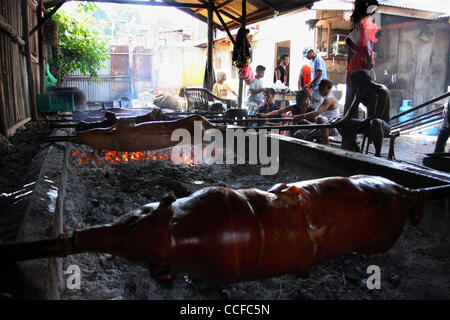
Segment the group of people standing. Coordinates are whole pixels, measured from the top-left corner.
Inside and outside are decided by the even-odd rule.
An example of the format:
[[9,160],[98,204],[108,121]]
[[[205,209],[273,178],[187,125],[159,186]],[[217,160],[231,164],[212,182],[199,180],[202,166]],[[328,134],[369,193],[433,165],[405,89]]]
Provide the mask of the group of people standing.
[[[319,85],[321,80],[328,78],[327,74],[326,65],[324,61],[313,49],[308,47],[303,50],[303,57],[310,61],[308,63],[304,63],[300,71],[298,82],[298,90],[307,90],[312,96],[312,104],[316,106],[321,99],[319,93]],[[286,86],[289,87],[289,78],[287,68],[290,62],[290,58],[288,54],[281,55],[280,64],[275,69],[273,82],[275,83],[279,81]]]

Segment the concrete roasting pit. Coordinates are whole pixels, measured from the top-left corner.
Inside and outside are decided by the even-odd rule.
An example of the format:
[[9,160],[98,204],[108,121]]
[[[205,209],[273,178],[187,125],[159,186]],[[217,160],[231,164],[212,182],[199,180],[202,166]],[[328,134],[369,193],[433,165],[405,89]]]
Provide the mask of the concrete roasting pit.
[[[448,204],[445,199],[426,202],[423,221],[416,228],[407,223],[403,233],[393,248],[386,253],[367,257],[348,254],[314,267],[308,280],[291,275],[221,286],[211,284],[181,273],[171,289],[162,287],[150,277],[147,265],[130,262],[114,255],[88,253],[70,256],[62,259],[42,259],[18,264],[27,277],[39,267],[40,276],[32,281],[39,298],[71,300],[86,299],[109,299],[114,300],[133,299],[270,299],[302,300],[307,299],[450,299],[450,226],[448,218]],[[274,176],[260,176],[260,165],[174,165],[168,160],[159,157],[127,162],[93,161],[81,162],[81,158],[92,154],[92,150],[82,146],[67,144],[54,145],[41,171],[41,178],[49,167],[57,168],[58,176],[41,181],[57,181],[54,195],[61,194],[61,184],[65,184],[62,207],[63,232],[70,234],[73,230],[112,222],[122,215],[147,203],[159,201],[168,191],[173,190],[177,197],[187,196],[199,189],[210,186],[225,186],[237,189],[255,187],[266,190],[278,182],[292,182],[335,175],[348,175],[362,173],[374,174],[362,166],[350,173],[349,169],[322,167],[317,163],[313,166],[288,159],[285,154],[294,155],[288,148],[294,148],[300,152],[304,147],[312,150],[309,156],[315,152],[324,151],[324,146],[313,147],[307,143],[294,143],[287,138],[282,138],[280,146],[281,164],[278,174]],[[382,275],[381,290],[368,290],[365,283],[368,276],[366,270],[369,265],[380,265]],[[81,288],[72,290],[65,285],[69,275],[63,272],[71,265],[77,265],[81,271]],[[53,199],[53,207],[46,206],[45,210],[55,210],[43,223],[48,223],[47,229],[58,230],[58,201]],[[410,172],[422,184],[434,185],[445,182],[446,177],[435,174],[425,178]],[[51,231],[47,230],[31,237],[35,239],[51,235]],[[31,229],[25,231],[21,239],[30,239]],[[373,168],[382,164],[376,161],[367,166]],[[391,179],[389,170],[394,170],[391,165],[385,176]],[[399,179],[405,182],[406,178],[398,174]],[[37,228],[44,228],[41,223]]]

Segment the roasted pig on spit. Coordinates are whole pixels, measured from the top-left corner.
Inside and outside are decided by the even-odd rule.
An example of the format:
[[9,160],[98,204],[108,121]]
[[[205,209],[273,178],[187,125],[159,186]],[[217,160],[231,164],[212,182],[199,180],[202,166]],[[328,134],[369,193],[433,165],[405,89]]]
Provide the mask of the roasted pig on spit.
[[[103,121],[91,122],[81,121],[77,123],[75,127],[78,132],[84,131],[97,128],[108,128],[118,124],[119,120],[118,116],[113,112],[108,111],[104,113],[105,118]],[[127,121],[132,121],[137,124],[154,121],[160,121],[175,120],[176,118],[167,115],[158,108],[154,108],[152,111],[147,114],[133,117],[126,117]]]
[[224,187],[211,187],[200,190],[188,197],[177,199],[171,194],[163,198],[160,202],[146,205],[124,216],[116,223],[94,227],[74,232],[72,236],[62,235],[54,239],[32,242],[0,245],[0,262],[34,259],[52,256],[64,257],[70,254],[89,252],[111,253],[136,261],[149,262],[151,275],[159,282],[172,283],[180,271],[214,283],[223,284],[257,279],[293,273],[306,278],[312,267],[334,257],[348,253],[365,254],[381,253],[390,249],[399,237],[408,217],[415,226],[421,219],[423,202],[426,198],[449,196],[450,185],[416,190],[406,188],[384,178],[373,176],[354,176],[349,178],[334,177],[289,184],[278,184],[267,192],[256,189],[236,190]]
[[212,124],[205,118],[199,115],[194,115],[182,119],[167,121],[156,121],[143,123],[136,125],[133,119],[119,119],[118,123],[112,127],[106,128],[98,128],[80,132],[73,136],[46,137],[41,140],[49,142],[69,141],[90,146],[96,149],[118,151],[131,152],[155,150],[167,148],[177,145],[181,141],[172,141],[171,138],[173,132],[177,129],[186,129],[194,138],[194,126],[196,121],[201,124],[202,135],[208,129],[218,129],[224,131],[225,127]]
[[88,122],[96,122],[105,120],[106,113],[113,113],[117,116],[122,117],[134,117],[143,115],[147,114],[152,110],[148,109],[138,109],[116,108],[103,108],[95,110],[76,110],[72,112],[72,116],[74,120],[80,120]]

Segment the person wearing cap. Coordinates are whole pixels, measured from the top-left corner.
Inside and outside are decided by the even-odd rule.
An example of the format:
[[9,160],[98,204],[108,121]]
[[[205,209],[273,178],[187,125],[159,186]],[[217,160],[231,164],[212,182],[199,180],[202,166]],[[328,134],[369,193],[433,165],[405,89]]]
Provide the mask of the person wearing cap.
[[314,90],[318,89],[320,81],[323,79],[327,79],[327,76],[326,65],[323,59],[317,55],[313,49],[311,48],[306,48],[303,52],[304,57],[305,57],[312,62],[314,71],[313,79],[309,84],[305,86],[305,90],[306,89],[312,88]]
[[326,65],[323,59],[316,54],[312,48],[305,48],[303,52],[304,57],[305,57],[312,62],[314,73],[312,77],[312,81],[307,85],[305,87],[306,90],[313,89],[311,96],[311,107],[316,108],[323,103],[323,99],[319,92],[319,84],[322,79],[327,79],[327,74]]

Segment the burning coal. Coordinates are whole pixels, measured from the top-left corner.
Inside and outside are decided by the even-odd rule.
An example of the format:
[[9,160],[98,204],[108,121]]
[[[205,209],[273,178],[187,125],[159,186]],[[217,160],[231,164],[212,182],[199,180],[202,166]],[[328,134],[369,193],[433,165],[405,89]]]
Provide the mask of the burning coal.
[[[149,161],[169,161],[173,162],[175,158],[177,164],[185,165],[191,167],[197,167],[200,163],[195,160],[199,158],[197,153],[202,153],[206,151],[211,151],[205,146],[202,148],[192,148],[190,152],[183,150],[184,152],[177,154],[175,150],[171,148],[155,152],[148,151],[134,152],[105,151],[99,154],[98,152],[87,152],[77,151],[72,153],[72,157],[77,163],[84,164],[93,162],[97,164],[102,163],[108,164],[110,165],[114,163],[121,163]],[[213,156],[216,152],[215,148],[212,151]]]

